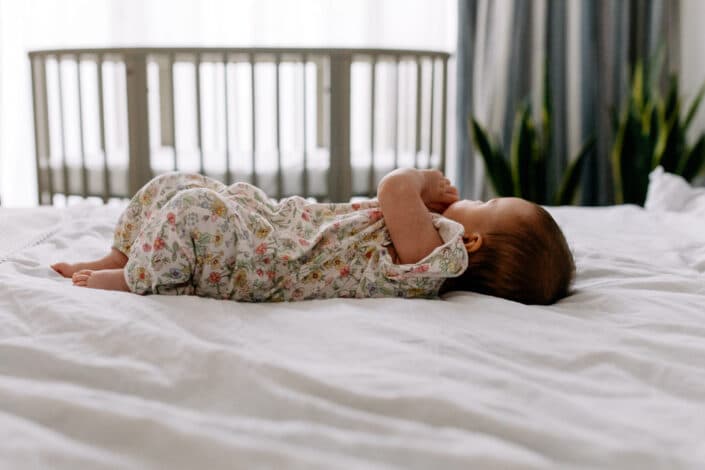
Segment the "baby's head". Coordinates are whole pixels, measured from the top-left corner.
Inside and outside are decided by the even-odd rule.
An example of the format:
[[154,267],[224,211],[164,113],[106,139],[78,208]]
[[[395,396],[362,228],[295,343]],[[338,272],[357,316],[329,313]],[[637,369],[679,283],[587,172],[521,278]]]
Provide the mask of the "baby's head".
[[469,260],[468,268],[460,277],[450,281],[451,289],[476,291],[529,304],[550,304],[567,295],[575,270],[573,257],[563,234],[555,221],[547,211],[538,205],[519,198],[497,198],[486,202],[463,200],[454,203],[444,212],[444,216],[462,224],[465,229],[464,240]]

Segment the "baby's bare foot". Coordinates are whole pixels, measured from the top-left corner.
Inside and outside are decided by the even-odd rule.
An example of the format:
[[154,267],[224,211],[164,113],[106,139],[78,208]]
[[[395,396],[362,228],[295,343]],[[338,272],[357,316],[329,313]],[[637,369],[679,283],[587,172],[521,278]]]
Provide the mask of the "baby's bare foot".
[[90,270],[82,270],[73,274],[72,278],[73,284],[77,286],[108,290],[129,291],[129,289],[124,278],[124,269],[109,269],[96,271]]
[[83,270],[100,270],[121,268],[124,267],[128,259],[124,254],[113,248],[109,254],[102,258],[94,261],[77,263],[71,263],[61,262],[51,265],[52,269],[64,277],[71,278],[76,273]]
[[86,268],[85,263],[76,263],[72,264],[64,262],[60,262],[51,265],[51,268],[62,276],[66,278],[70,278],[75,273]]

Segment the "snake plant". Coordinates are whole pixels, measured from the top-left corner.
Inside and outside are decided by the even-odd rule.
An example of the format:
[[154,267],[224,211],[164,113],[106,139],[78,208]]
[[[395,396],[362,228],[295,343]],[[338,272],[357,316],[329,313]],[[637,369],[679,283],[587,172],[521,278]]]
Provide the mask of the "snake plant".
[[595,139],[590,138],[571,162],[564,173],[558,190],[552,194],[547,193],[547,162],[550,152],[550,105],[547,81],[546,83],[541,114],[541,132],[537,131],[530,104],[525,101],[516,112],[508,158],[507,153],[501,146],[498,139],[494,138],[472,116],[469,121],[469,130],[475,146],[483,158],[489,178],[496,193],[500,196],[511,196],[520,197],[541,204],[564,205],[571,204],[574,199],[586,157],[594,147]]
[[692,146],[687,145],[686,135],[705,92],[705,83],[688,108],[685,116],[681,116],[682,107],[677,76],[671,74],[665,95],[661,94],[657,85],[658,78],[661,74],[662,59],[657,57],[652,63],[637,61],[632,73],[630,83],[630,92],[620,114],[615,117],[616,136],[611,154],[615,199],[616,203],[630,203],[643,205],[648,187],[648,174],[660,164],[667,172],[678,174],[690,181],[699,173],[705,163],[705,133],[701,133]]

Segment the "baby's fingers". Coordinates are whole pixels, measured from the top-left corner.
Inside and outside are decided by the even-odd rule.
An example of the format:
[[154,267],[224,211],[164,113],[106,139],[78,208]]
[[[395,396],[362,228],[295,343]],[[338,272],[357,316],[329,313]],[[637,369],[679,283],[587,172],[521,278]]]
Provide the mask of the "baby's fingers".
[[458,193],[458,189],[453,186],[449,186],[445,191],[443,195],[443,200],[449,202],[454,202],[458,200],[459,198]]
[[447,209],[448,205],[449,204],[443,203],[432,203],[427,206],[427,207],[431,212],[442,213]]

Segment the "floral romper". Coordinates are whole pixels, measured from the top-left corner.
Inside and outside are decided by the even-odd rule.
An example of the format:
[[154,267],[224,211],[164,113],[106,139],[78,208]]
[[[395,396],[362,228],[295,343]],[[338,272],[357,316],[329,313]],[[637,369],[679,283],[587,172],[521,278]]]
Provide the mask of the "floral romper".
[[392,243],[377,200],[354,203],[312,203],[298,196],[284,198],[278,203],[268,198],[263,191],[247,183],[236,183],[230,186],[198,174],[168,173],[154,178],[137,193],[121,216],[116,227],[113,246],[129,257],[125,270],[125,279],[131,291],[140,294],[171,294],[194,295],[243,301],[282,301],[337,297],[435,297],[446,278],[459,276],[467,266],[467,254],[462,241],[463,228],[460,224],[435,214],[433,221],[444,243],[422,260],[413,264],[395,264],[386,248]]

